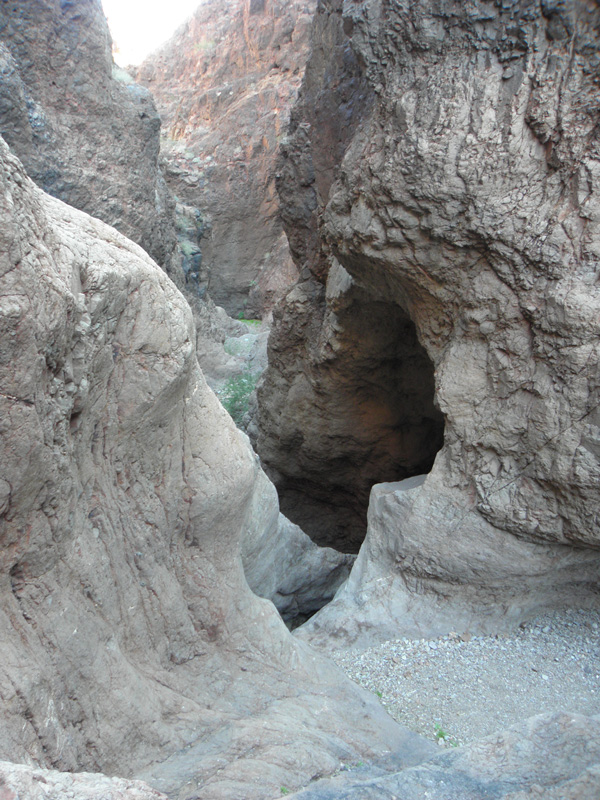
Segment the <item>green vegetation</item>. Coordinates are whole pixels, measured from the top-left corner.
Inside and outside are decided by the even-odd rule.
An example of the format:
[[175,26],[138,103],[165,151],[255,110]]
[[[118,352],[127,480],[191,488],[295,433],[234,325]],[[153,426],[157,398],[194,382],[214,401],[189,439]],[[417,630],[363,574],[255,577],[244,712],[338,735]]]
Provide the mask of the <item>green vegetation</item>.
[[290,793],[290,791],[287,787],[283,786],[281,786],[280,789],[281,795],[286,795]]
[[225,385],[218,393],[219,399],[238,427],[240,426],[246,413],[248,412],[250,396],[255,387],[257,380],[257,376],[247,371],[229,379]]
[[217,41],[205,38],[197,42],[193,45],[195,52],[204,52],[212,50],[216,48],[216,42]]
[[435,737],[439,742],[441,740],[450,745],[454,747],[458,747],[459,743],[454,739],[447,734],[440,724],[434,723]]
[[117,81],[124,84],[129,85],[134,83],[133,77],[125,70],[113,64],[112,73],[112,78]]
[[183,253],[186,257],[190,257],[193,253],[199,251],[196,245],[188,239],[181,239],[179,243],[181,249]]

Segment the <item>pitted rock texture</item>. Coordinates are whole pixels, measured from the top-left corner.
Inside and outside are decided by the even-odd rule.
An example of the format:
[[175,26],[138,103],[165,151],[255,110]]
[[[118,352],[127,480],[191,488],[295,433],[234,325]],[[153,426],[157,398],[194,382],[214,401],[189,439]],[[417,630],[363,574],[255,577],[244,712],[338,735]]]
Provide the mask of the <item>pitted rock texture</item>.
[[[335,260],[373,300],[398,304],[410,318],[435,371],[435,402],[445,419],[444,445],[427,480],[407,491],[401,483],[395,515],[374,510],[374,534],[354,568],[356,624],[405,626],[446,627],[455,616],[463,627],[493,618],[525,616],[539,602],[598,602],[599,514],[599,383],[600,157],[597,122],[600,8],[585,2],[423,2],[413,3],[323,1],[317,10],[313,53],[284,152],[280,195],[293,252],[311,287],[321,285]],[[310,379],[308,348],[294,349],[295,313],[290,301],[270,351],[284,354],[271,362],[269,410],[286,407],[289,416],[299,404],[293,389]],[[403,592],[402,606],[411,614],[375,619],[374,606],[388,607],[393,585]],[[329,109],[339,148],[328,146],[315,110]],[[315,344],[322,331],[317,323],[310,339]],[[344,86],[347,90],[346,106],[337,101]],[[280,433],[276,427],[263,433],[274,440]]]
[[301,800],[422,800],[429,797],[437,800],[518,800],[595,800],[600,790],[600,740],[596,731],[600,717],[561,713],[535,716],[501,733],[436,757],[420,766],[386,775],[391,765],[357,768],[330,780],[321,781],[292,797]]
[[139,781],[124,780],[91,773],[67,773],[49,770],[37,769],[23,765],[0,761],[0,796],[5,800],[18,800],[23,797],[29,800],[47,800],[47,798],[68,798],[72,800],[167,800],[166,795],[162,794]]
[[310,24],[317,0],[210,0],[202,4],[171,40],[134,72],[136,79],[153,91],[164,125],[163,151],[167,162],[167,180],[174,193],[185,203],[200,210],[205,227],[200,244],[199,280],[215,301],[236,317],[242,311],[249,317],[266,313],[298,277],[282,230],[275,187],[275,160],[278,143],[287,125],[290,107],[296,98],[308,52]]
[[174,277],[178,277],[180,266],[174,220],[174,205],[158,163],[160,120],[149,92],[141,86],[123,83],[114,78],[110,35],[100,0],[21,0],[0,3],[0,133],[23,163],[29,175],[45,191],[113,226],[140,245]]
[[162,270],[137,246],[109,227],[38,190],[0,140],[0,448],[0,639],[2,643],[0,757],[66,771],[92,771],[146,779],[150,785],[179,798],[272,797],[282,784],[296,789],[316,774],[328,774],[343,760],[395,749],[415,764],[428,752],[426,744],[388,719],[370,696],[344,679],[339,671],[289,635],[272,604],[251,594],[243,575],[240,540],[246,531],[259,538],[277,515],[275,494],[267,494],[256,456],[205,383],[195,356],[195,335],[189,306]]

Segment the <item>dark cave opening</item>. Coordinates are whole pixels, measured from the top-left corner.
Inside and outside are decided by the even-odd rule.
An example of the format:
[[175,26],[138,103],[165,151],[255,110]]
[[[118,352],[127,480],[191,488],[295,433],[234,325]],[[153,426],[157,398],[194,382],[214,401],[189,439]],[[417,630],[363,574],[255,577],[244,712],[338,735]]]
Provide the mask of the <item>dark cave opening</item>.
[[443,443],[444,417],[434,404],[434,371],[432,363],[418,340],[415,325],[403,309],[395,303],[368,300],[356,290],[335,312],[335,357],[327,357],[311,367],[309,379],[313,389],[313,410],[298,425],[295,441],[286,441],[294,467],[273,475],[279,493],[281,510],[319,544],[350,553],[357,552],[366,534],[370,488],[376,483],[397,481],[429,471]]

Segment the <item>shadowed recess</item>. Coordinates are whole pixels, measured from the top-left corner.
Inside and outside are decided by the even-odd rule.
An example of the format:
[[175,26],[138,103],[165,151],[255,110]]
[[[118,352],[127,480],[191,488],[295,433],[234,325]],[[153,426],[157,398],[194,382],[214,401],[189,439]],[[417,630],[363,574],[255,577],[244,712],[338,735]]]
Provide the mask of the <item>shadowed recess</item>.
[[[317,542],[347,552],[357,552],[364,538],[370,489],[376,483],[399,480],[429,471],[443,442],[444,417],[434,404],[434,377],[432,364],[418,341],[414,324],[397,304],[366,300],[361,291],[354,287],[338,306],[332,319],[325,319],[323,330],[328,331],[328,342],[320,347],[321,359],[310,366],[308,382],[297,381],[293,388],[293,402],[281,411],[285,421],[279,426],[276,459],[277,469],[270,472],[278,489],[282,512],[300,526]],[[261,453],[268,469],[274,451],[271,442],[268,452]]]

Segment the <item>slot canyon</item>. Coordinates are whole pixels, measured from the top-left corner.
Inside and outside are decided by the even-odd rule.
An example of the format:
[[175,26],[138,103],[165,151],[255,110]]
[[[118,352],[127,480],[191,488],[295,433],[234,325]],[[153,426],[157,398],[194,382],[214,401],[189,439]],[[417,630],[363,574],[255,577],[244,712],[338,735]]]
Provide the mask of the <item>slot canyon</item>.
[[598,800],[600,788],[600,5],[586,0],[205,0],[160,48],[138,65],[115,65],[110,32],[101,0],[2,0],[0,8],[0,791],[1,800],[256,800],[424,800]]

